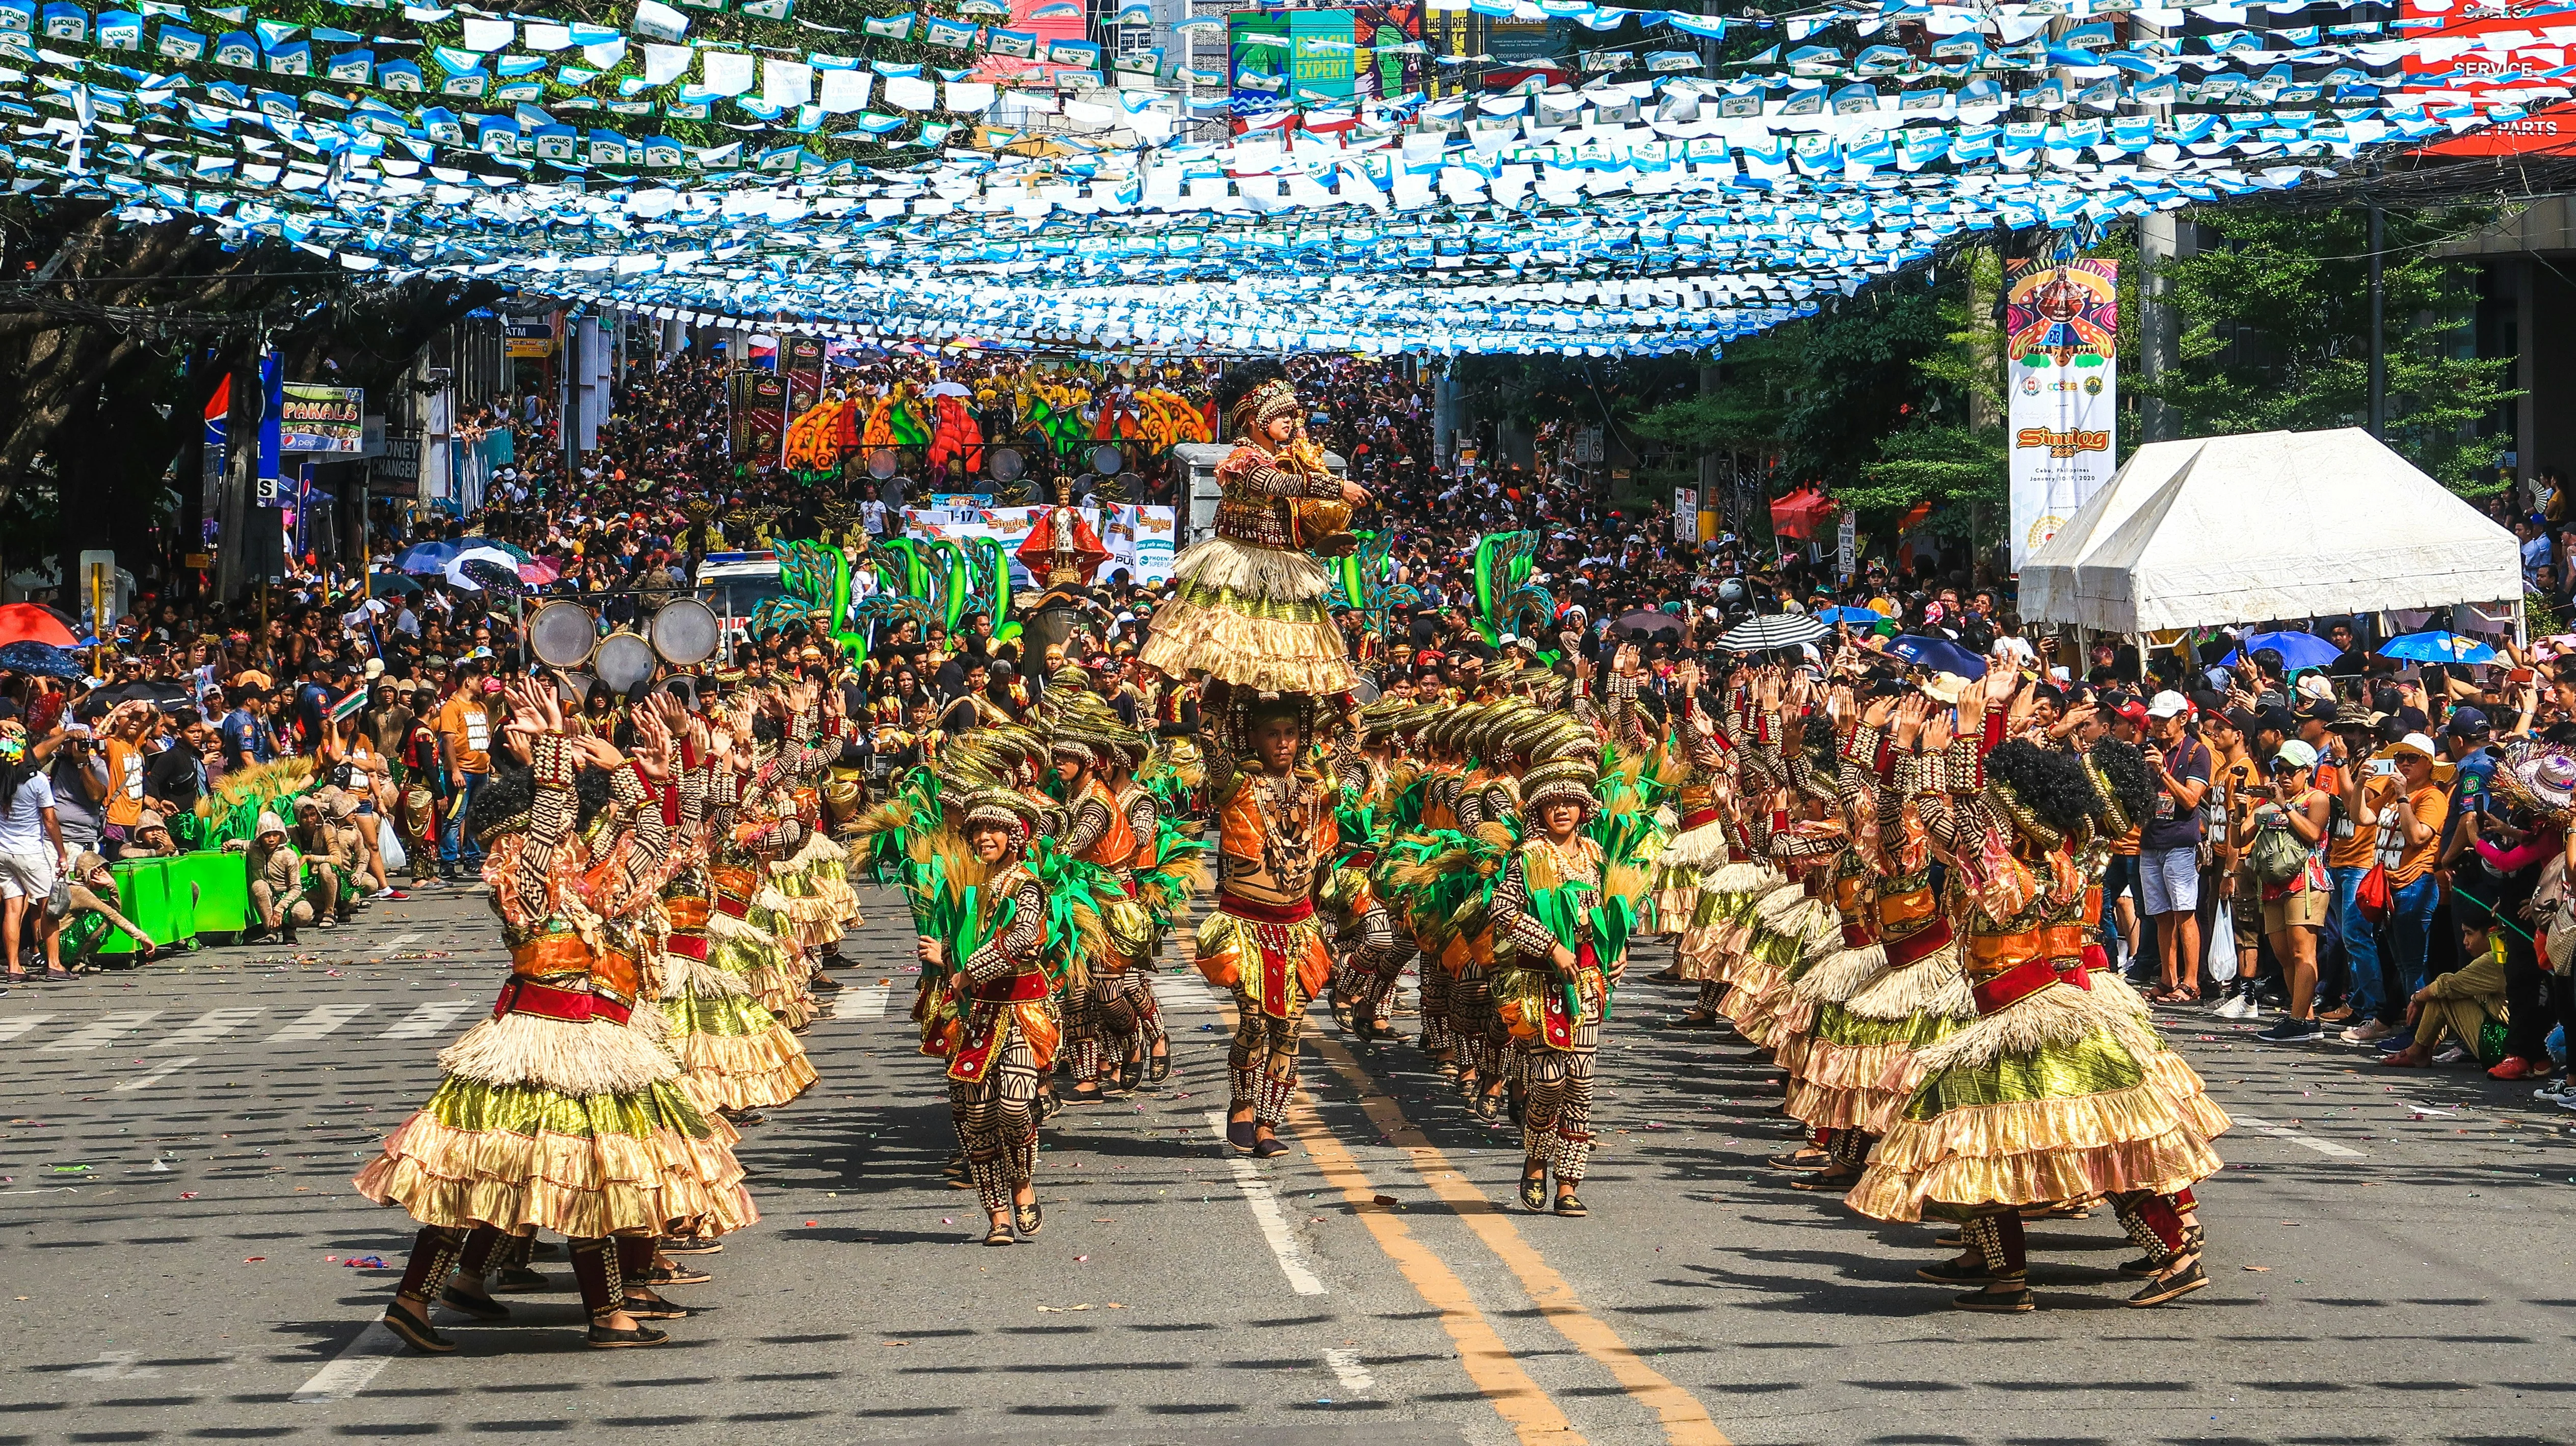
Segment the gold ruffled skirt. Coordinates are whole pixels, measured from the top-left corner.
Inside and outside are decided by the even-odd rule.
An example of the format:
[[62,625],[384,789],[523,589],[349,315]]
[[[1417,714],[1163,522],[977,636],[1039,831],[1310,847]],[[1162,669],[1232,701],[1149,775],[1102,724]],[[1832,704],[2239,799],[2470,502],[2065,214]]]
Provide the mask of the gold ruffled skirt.
[[1969,1218],[2000,1207],[2046,1205],[2136,1189],[2171,1194],[2222,1168],[2210,1144],[2230,1123],[2193,1070],[2109,997],[2060,984],[2042,989],[1911,1055],[1906,1071],[1913,1085],[1847,1199],[1856,1210],[1879,1219]]
[[[546,1228],[575,1238],[617,1234],[722,1234],[757,1220],[726,1131],[688,1096],[670,1059],[625,1024],[573,1024],[514,1014],[486,1025],[532,1024],[477,1037],[483,1024],[441,1055],[448,1074],[426,1103],[385,1139],[380,1154],[353,1178],[358,1192],[379,1203],[397,1204],[424,1224],[464,1229],[485,1223],[509,1233]],[[629,1044],[655,1059],[654,1078],[613,1089],[577,1093],[538,1081],[549,1068],[565,1075],[640,1070]],[[458,1065],[516,1075],[509,1079],[480,1078],[457,1072]],[[602,1059],[584,1059],[583,1035],[602,1046]]]
[[1206,677],[1267,691],[1328,696],[1349,692],[1358,680],[1343,640],[1323,602],[1331,580],[1322,565],[1306,553],[1210,537],[1185,550],[1174,562],[1175,594],[1156,610],[1139,661],[1174,678]]

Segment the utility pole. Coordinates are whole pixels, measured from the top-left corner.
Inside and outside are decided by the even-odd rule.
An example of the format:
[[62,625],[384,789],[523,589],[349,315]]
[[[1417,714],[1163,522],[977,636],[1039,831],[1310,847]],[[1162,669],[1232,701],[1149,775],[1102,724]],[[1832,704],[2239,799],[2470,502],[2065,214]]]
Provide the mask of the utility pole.
[[2384,210],[2375,197],[2368,208],[2369,367],[2367,429],[2374,438],[2385,442],[2386,420],[2385,291],[2383,269],[2384,233]]

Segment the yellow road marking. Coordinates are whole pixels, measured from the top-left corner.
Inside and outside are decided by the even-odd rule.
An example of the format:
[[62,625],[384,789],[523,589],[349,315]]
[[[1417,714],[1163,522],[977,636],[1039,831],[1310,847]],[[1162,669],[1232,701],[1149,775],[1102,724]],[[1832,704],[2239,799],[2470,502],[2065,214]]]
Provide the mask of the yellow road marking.
[[1541,1387],[1527,1374],[1472,1300],[1464,1282],[1389,1209],[1377,1203],[1377,1191],[1347,1149],[1316,1116],[1310,1102],[1300,1100],[1291,1123],[1325,1180],[1341,1192],[1378,1244],[1425,1301],[1441,1312],[1441,1323],[1456,1343],[1462,1368],[1526,1446],[1585,1446],[1585,1441]]
[[[1489,1199],[1457,1171],[1439,1149],[1426,1143],[1405,1145],[1416,1172],[1514,1274],[1542,1314],[1573,1346],[1606,1367],[1630,1396],[1656,1413],[1672,1446],[1731,1446],[1694,1396],[1651,1367],[1605,1323],[1584,1310],[1573,1289]],[[1324,1062],[1360,1092],[1362,1108],[1384,1137],[1392,1141],[1400,1131],[1419,1131],[1340,1042],[1319,1036],[1314,1041]],[[1313,1135],[1301,1128],[1311,1152]]]

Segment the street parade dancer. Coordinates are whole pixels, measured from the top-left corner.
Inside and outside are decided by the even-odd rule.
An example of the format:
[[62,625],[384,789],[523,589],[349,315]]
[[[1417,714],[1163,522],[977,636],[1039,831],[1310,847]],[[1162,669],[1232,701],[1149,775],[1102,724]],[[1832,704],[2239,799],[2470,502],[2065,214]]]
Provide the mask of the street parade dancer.
[[[650,1267],[661,1234],[717,1236],[756,1220],[726,1129],[691,1101],[676,1060],[630,1020],[653,998],[641,962],[669,854],[669,825],[678,816],[665,737],[642,738],[633,757],[568,727],[551,686],[512,695],[513,715],[502,733],[506,763],[468,809],[513,965],[492,1015],[440,1054],[443,1081],[422,1108],[394,1130],[354,1183],[367,1198],[404,1207],[422,1226],[384,1324],[411,1347],[435,1354],[456,1349],[429,1321],[433,1300],[486,1320],[508,1314],[478,1288],[452,1291],[448,1280],[461,1267],[478,1283],[502,1237],[553,1229],[570,1238],[573,1273],[590,1320],[589,1345],[606,1348],[659,1344],[667,1335],[640,1322],[628,1306],[659,1298],[624,1284]],[[589,827],[606,810],[605,832]]]

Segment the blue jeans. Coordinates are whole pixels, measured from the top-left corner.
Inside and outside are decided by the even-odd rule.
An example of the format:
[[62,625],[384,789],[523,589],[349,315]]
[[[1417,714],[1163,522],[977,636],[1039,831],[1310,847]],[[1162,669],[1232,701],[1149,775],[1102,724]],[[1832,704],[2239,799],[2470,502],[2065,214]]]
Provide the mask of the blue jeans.
[[2357,888],[2369,871],[2367,866],[2333,868],[2329,870],[2335,893],[2335,918],[2346,961],[2347,985],[2346,1002],[2357,1020],[2375,1016],[2382,1005],[2378,927],[2355,903]]
[[[2401,986],[2410,994],[2430,984],[2429,961],[2432,922],[2439,902],[2439,883],[2429,872],[2418,880],[2394,890],[2394,904],[2387,924],[2386,955]],[[2391,1013],[2402,1017],[2403,1001],[2392,1001]]]
[[489,778],[489,773],[467,771],[463,773],[464,788],[445,799],[446,809],[439,841],[439,856],[442,867],[453,867],[461,863],[477,863],[481,857],[481,850],[472,843],[465,830],[465,818],[472,802]]

